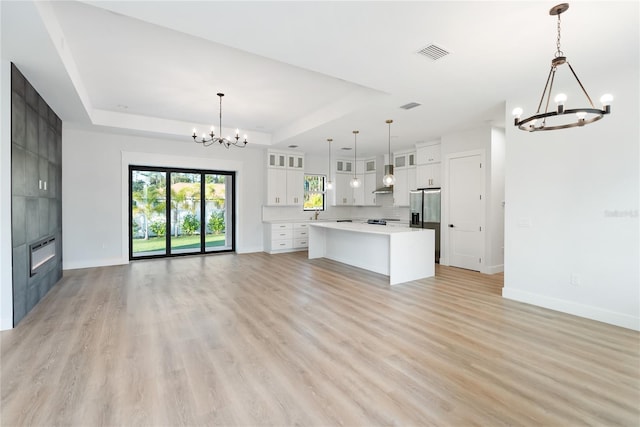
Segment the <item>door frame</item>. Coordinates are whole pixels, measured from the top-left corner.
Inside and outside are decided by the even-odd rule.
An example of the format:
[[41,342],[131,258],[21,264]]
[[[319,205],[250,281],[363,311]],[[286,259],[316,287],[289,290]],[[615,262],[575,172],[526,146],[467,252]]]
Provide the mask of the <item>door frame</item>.
[[479,223],[482,228],[481,235],[482,240],[480,256],[482,260],[479,265],[479,271],[486,274],[486,243],[487,239],[486,216],[487,199],[486,182],[486,174],[489,169],[486,160],[486,149],[476,149],[467,151],[451,153],[445,155],[443,165],[442,200],[443,198],[441,225],[441,242],[446,242],[441,249],[441,253],[440,264],[450,266],[449,260],[450,236],[448,224],[450,217],[450,181],[449,177],[450,163],[452,159],[471,156],[480,155],[480,161],[483,171],[481,178],[480,186],[482,198],[480,217]]
[[[236,175],[234,171],[199,169],[191,169],[161,166],[134,165],[130,164],[128,168],[128,193],[127,197],[128,213],[128,233],[127,241],[129,261],[145,259],[155,259],[181,256],[206,255],[221,253],[236,252],[236,244]],[[142,171],[156,171],[166,173],[166,218],[167,230],[165,235],[166,241],[165,254],[133,256],[133,230],[132,226],[133,216],[132,207],[133,201],[132,190],[133,180],[133,170]],[[187,173],[201,176],[200,185],[201,200],[200,207],[200,251],[180,252],[173,253],[171,249],[171,194],[169,190],[171,186],[171,173]],[[205,175],[223,175],[231,178],[231,196],[228,200],[231,205],[231,209],[226,209],[226,217],[231,219],[231,247],[227,249],[207,251],[205,242],[206,236],[205,232],[207,225],[205,221],[206,204],[205,199]]]

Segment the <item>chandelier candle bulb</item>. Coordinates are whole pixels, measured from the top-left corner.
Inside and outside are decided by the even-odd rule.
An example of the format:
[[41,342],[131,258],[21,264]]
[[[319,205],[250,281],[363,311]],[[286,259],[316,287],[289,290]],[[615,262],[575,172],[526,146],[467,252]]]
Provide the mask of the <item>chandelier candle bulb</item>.
[[559,93],[559,94],[555,96],[554,101],[557,105],[557,112],[561,115],[564,111],[564,105],[567,100],[567,96],[563,93]]
[[607,112],[605,113],[610,113],[611,103],[613,100],[613,96],[610,94],[604,94],[600,99],[603,109]]

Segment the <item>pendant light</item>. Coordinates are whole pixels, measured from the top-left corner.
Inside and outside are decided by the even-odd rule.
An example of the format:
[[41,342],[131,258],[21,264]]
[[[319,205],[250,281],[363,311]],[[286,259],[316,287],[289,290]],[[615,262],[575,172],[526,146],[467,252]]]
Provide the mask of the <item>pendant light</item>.
[[390,127],[394,120],[388,119],[390,120],[386,120],[389,129],[388,138],[388,156],[389,165],[385,167],[385,174],[383,178],[383,185],[386,187],[392,187],[395,183],[395,177],[393,174],[393,165],[390,147]]
[[[601,110],[595,107],[590,97],[577,75],[560,48],[560,15],[569,9],[569,4],[563,3],[550,8],[549,14],[557,17],[557,36],[555,57],[551,60],[551,68],[535,115],[520,120],[523,110],[519,107],[513,109],[514,123],[519,129],[531,132],[562,129],[585,125],[599,120],[611,112],[610,104],[613,98],[610,94],[603,95],[600,99],[602,106]],[[566,63],[589,103],[588,107],[565,109],[565,103],[568,97],[562,93],[555,95],[556,111],[548,111],[555,76],[557,68]],[[544,111],[540,111],[546,99]]]
[[328,165],[327,179],[325,183],[325,191],[332,190],[333,188],[333,184],[331,180],[331,144],[333,140],[332,138],[328,138],[327,140],[329,144],[328,143],[329,148]]
[[353,131],[354,137],[354,165],[353,163],[354,171],[354,175],[350,182],[350,186],[353,188],[358,188],[361,186],[361,182],[357,176],[357,134],[359,133],[358,129]]

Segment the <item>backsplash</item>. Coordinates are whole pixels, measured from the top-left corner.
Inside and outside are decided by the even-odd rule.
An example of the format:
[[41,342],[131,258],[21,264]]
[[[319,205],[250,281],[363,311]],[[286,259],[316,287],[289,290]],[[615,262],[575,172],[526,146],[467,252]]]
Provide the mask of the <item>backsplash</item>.
[[[409,207],[404,207],[382,206],[383,207],[371,206],[362,207],[356,206],[330,206],[324,211],[320,211],[318,215],[318,220],[353,219],[384,218],[389,219],[397,219],[401,221],[409,221]],[[302,208],[289,206],[283,207],[263,206],[262,211],[262,217],[263,221],[289,220],[299,220],[301,221],[313,219],[314,215],[314,211],[302,211]]]

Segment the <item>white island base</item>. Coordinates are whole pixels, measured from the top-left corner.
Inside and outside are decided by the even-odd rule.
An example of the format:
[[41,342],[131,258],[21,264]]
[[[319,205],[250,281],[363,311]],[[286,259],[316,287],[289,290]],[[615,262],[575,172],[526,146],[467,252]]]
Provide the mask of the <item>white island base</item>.
[[389,276],[389,283],[392,285],[434,276],[435,272],[435,234],[434,230],[427,229],[392,227],[379,225],[352,223],[332,223],[310,223],[309,231],[308,259],[323,257]]

